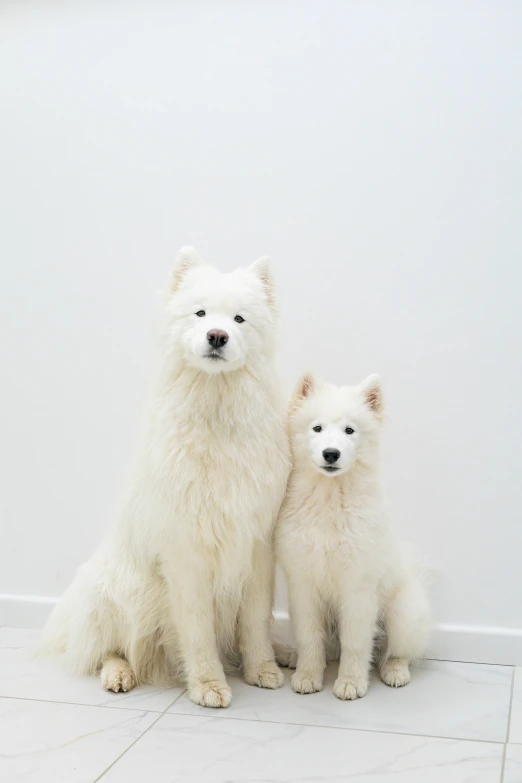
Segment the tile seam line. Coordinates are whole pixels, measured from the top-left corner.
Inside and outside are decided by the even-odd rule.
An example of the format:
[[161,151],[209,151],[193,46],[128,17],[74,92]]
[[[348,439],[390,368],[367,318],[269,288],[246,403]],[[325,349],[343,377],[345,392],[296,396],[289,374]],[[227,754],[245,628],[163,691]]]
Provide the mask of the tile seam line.
[[[173,706],[183,695],[187,691],[184,688],[172,702],[171,704],[166,707],[164,711],[159,713],[158,716],[142,734],[127,748],[104,770],[100,776],[95,779],[94,783],[98,783],[112,767],[114,767],[129,750],[157,723],[162,716],[166,714],[166,710]],[[119,708],[110,708],[114,710]]]
[[[459,737],[431,734],[417,734],[413,732],[403,732],[381,729],[372,729],[361,727],[300,723],[293,721],[286,721],[264,720],[257,718],[243,718],[235,716],[223,716],[219,718],[213,715],[214,710],[204,715],[197,715],[181,712],[168,712],[187,691],[183,691],[163,712],[159,711],[133,708],[110,707],[102,706],[101,709],[116,709],[135,712],[156,714],[159,718],[165,715],[174,715],[179,717],[196,718],[206,717],[218,720],[233,720],[274,725],[287,725],[323,729],[327,730],[331,729],[345,731],[360,731],[375,734],[387,734],[395,736],[405,736],[463,742],[477,742],[496,745],[506,745],[505,740],[491,740],[479,738]],[[7,699],[40,703],[60,704],[68,706],[97,707],[101,706],[74,702],[68,702],[32,699],[24,697],[0,696],[0,699]],[[509,743],[513,744],[522,744],[522,743]]]
[[506,736],[502,757],[501,768],[500,783],[503,783],[504,779],[507,750],[509,740],[511,723],[511,717],[513,704],[514,690],[515,678],[517,669],[513,668],[511,687],[509,708],[507,725]]
[[258,718],[242,718],[235,716],[221,715],[221,717],[212,717],[212,714],[197,715],[189,713],[179,712],[164,712],[164,716],[173,715],[178,717],[182,717],[198,719],[207,717],[214,720],[234,720],[252,723],[258,723],[274,725],[286,725],[304,728],[317,728],[327,730],[358,731],[375,734],[384,734],[396,736],[408,736],[412,737],[444,740],[448,741],[469,742],[477,742],[494,745],[505,745],[504,739],[494,740],[449,736],[445,735],[417,734],[413,732],[404,732],[381,729],[374,729],[352,726],[345,726],[303,723],[292,721],[263,720]]
[[168,710],[176,704],[187,691],[187,689],[183,689],[181,693],[174,699],[172,703],[167,706],[163,712],[163,714],[167,714],[167,710]]
[[151,728],[162,718],[165,713],[159,713],[156,718],[134,741],[100,774],[97,778],[93,780],[93,783],[98,783],[126,754],[138,741],[144,737]]
[[448,663],[460,663],[479,666],[496,666],[506,668],[516,668],[516,664],[496,663],[490,661],[486,662],[482,662],[472,661],[461,659],[437,658],[423,658],[422,660],[427,661],[441,662]]
[[72,706],[92,707],[97,708],[129,711],[142,712],[148,712],[161,715],[165,713],[170,708],[175,705],[178,700],[185,692],[184,691],[176,697],[164,710],[150,709],[143,707],[135,706],[121,707],[104,704],[89,704],[81,702],[77,702],[47,699],[38,699],[29,697],[17,696],[9,696],[0,694],[0,699],[6,699],[44,703],[58,704]]

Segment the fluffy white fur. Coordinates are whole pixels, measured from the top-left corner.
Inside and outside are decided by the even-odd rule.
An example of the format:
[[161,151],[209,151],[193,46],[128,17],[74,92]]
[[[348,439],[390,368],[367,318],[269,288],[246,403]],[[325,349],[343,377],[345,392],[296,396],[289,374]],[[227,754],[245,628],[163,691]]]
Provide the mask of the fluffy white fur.
[[[273,583],[272,532],[283,497],[290,465],[285,419],[273,363],[277,314],[269,262],[262,258],[246,269],[223,275],[203,262],[191,248],[183,248],[173,271],[165,302],[165,316],[161,336],[161,363],[137,465],[115,527],[92,559],[82,567],[54,611],[45,630],[43,651],[64,655],[79,675],[100,670],[104,687],[114,691],[131,689],[136,683],[171,681],[174,674],[184,675],[192,701],[205,706],[226,707],[232,696],[223,669],[241,658],[246,682],[263,687],[280,688],[284,679],[275,662],[270,636]],[[227,344],[215,351],[209,343],[208,332],[217,329],[228,334]]]
[[[387,685],[399,687],[410,681],[409,663],[424,652],[430,627],[428,602],[415,565],[393,535],[383,508],[378,471],[380,430],[383,412],[382,393],[378,376],[371,376],[358,387],[341,387],[319,384],[308,374],[299,383],[290,406],[290,436],[294,462],[286,496],[276,528],[276,555],[285,573],[289,593],[291,617],[297,642],[297,662],[289,649],[278,650],[278,658],[283,665],[298,665],[291,682],[297,693],[309,693],[322,690],[326,659],[341,656],[333,693],[340,699],[354,699],[366,695],[376,639],[382,636],[378,664],[381,678]],[[331,464],[325,459],[324,451],[335,448],[337,460]]]

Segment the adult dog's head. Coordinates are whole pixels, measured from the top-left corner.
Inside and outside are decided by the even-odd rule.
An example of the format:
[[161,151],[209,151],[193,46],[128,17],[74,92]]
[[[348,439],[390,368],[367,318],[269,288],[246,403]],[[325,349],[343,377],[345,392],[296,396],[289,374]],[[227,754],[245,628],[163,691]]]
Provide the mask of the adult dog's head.
[[336,477],[345,474],[358,462],[366,465],[375,463],[380,429],[383,413],[383,405],[380,378],[376,375],[369,376],[359,386],[343,387],[319,383],[308,373],[298,383],[290,405],[290,427],[292,447],[296,466],[312,469],[325,476]]
[[261,258],[245,269],[238,269],[228,274],[221,273],[204,262],[190,246],[180,251],[171,276],[167,294],[165,336],[169,346],[183,360],[192,367],[210,374],[230,372],[255,363],[273,353],[277,310],[269,259]]

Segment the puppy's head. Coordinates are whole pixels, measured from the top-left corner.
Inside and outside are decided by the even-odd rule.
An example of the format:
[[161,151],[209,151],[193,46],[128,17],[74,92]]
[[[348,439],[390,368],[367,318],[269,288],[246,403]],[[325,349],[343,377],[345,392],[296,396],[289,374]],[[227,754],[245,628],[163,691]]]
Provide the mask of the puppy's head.
[[209,374],[229,372],[245,366],[272,352],[277,314],[272,276],[269,259],[261,258],[246,269],[239,269],[229,274],[223,274],[202,261],[191,246],[180,251],[171,276],[167,294],[165,336],[170,346],[190,365]]
[[371,375],[358,386],[342,387],[317,382],[312,375],[307,374],[299,381],[290,403],[290,430],[293,452],[296,465],[303,466],[309,465],[324,476],[337,477],[347,473],[357,461],[367,463],[375,460],[380,427],[383,415],[383,404],[380,379],[378,375]]

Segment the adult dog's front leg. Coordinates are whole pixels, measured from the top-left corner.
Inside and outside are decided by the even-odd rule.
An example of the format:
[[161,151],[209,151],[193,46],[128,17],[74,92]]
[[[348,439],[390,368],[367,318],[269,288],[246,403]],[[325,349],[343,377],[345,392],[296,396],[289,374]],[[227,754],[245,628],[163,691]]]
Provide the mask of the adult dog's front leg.
[[263,542],[256,542],[253,553],[252,572],[248,582],[239,618],[239,640],[245,679],[247,683],[261,687],[275,689],[283,685],[284,677],[276,663],[270,636],[274,590],[274,556],[270,545]]
[[231,690],[226,681],[222,664],[220,660],[216,641],[213,593],[209,575],[202,564],[191,563],[190,573],[183,572],[183,582],[171,583],[169,592],[174,619],[179,641],[188,688],[189,696],[193,702],[206,707],[227,707],[231,701]]

